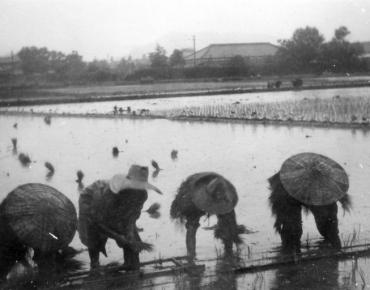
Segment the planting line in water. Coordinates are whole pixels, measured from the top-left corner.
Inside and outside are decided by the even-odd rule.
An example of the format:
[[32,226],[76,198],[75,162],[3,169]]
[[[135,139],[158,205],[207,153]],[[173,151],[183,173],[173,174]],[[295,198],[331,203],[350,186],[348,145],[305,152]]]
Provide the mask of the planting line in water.
[[358,247],[362,246],[366,249],[350,251],[345,251],[355,247],[349,247],[340,251],[332,252],[325,254],[324,251],[316,251],[313,253],[307,253],[295,256],[291,256],[287,258],[287,256],[277,257],[277,261],[272,262],[263,264],[254,264],[247,266],[239,267],[233,270],[236,273],[246,273],[250,272],[261,271],[271,269],[280,266],[299,263],[317,260],[327,258],[333,258],[344,259],[350,257],[355,257],[366,256],[370,254],[370,243],[365,245],[358,245]]
[[319,121],[286,120],[259,119],[249,118],[241,119],[243,118],[231,118],[209,117],[179,116],[173,117],[162,115],[148,115],[144,116],[134,115],[124,115],[102,114],[94,114],[86,113],[88,114],[74,113],[47,113],[37,112],[37,113],[9,111],[0,111],[0,115],[41,116],[67,117],[68,118],[72,117],[77,118],[93,118],[116,119],[153,120],[154,119],[165,119],[175,121],[211,122],[233,123],[250,124],[254,125],[257,124],[265,125],[288,126],[313,127],[348,129],[353,129],[370,130],[370,123],[355,123]]

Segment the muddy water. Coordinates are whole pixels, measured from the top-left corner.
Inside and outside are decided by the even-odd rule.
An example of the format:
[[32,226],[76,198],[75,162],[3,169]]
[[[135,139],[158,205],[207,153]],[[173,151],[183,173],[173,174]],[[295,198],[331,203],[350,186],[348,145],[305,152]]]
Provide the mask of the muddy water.
[[[370,174],[369,133],[359,130],[263,126],[259,125],[225,124],[190,122],[177,122],[165,120],[133,120],[73,118],[53,117],[49,126],[40,117],[20,116],[0,116],[0,182],[1,186],[0,199],[17,186],[29,182],[39,182],[49,184],[64,193],[77,205],[78,197],[76,180],[76,170],[82,170],[85,174],[84,184],[87,185],[98,179],[110,178],[115,173],[126,172],[130,165],[134,163],[150,166],[151,159],[156,160],[163,169],[156,178],[149,180],[164,192],[163,197],[151,191],[145,208],[154,202],[160,202],[162,217],[154,221],[144,212],[138,222],[138,226],[145,228],[141,235],[143,240],[155,244],[155,252],[142,254],[142,260],[149,260],[154,258],[182,255],[186,254],[184,233],[169,220],[169,207],[179,185],[190,174],[202,171],[214,171],[223,175],[233,183],[238,191],[240,199],[236,209],[238,221],[257,233],[245,236],[244,252],[255,253],[270,249],[278,244],[279,240],[272,228],[273,221],[270,215],[267,200],[268,196],[267,179],[278,170],[283,161],[290,156],[297,153],[307,151],[315,152],[329,156],[341,164],[349,174],[350,182],[349,192],[353,197],[353,210],[351,215],[339,213],[341,236],[346,240],[356,228],[362,239],[370,239],[370,201],[368,197],[368,181]],[[216,259],[216,248],[220,248],[220,244],[214,240],[212,232],[201,228],[198,233],[197,251],[199,260]],[[18,152],[28,153],[33,161],[30,167],[23,167],[12,152],[11,138],[18,137]],[[100,258],[103,264],[115,261],[122,262],[122,253],[111,240],[107,246],[108,258]],[[304,218],[304,238],[315,239],[319,237],[314,225],[312,215]],[[55,175],[50,179],[46,178],[45,160],[51,162],[55,168]],[[275,272],[271,271],[264,279],[264,283],[274,283]],[[202,221],[201,227],[215,225],[215,218]],[[113,146],[117,146],[122,151],[116,159],[111,154]],[[84,251],[78,258],[88,267],[88,255]],[[78,249],[83,247],[76,235],[71,245]],[[178,160],[172,160],[170,153],[173,148],[178,150]],[[247,276],[255,282],[256,276]],[[17,129],[13,127],[14,122],[19,124]],[[342,263],[337,267],[346,268]],[[236,283],[241,279],[248,279],[238,277]]]
[[35,106],[31,106],[7,108],[0,108],[0,110],[9,110],[30,111],[31,109],[35,112],[72,113],[84,114],[87,113],[97,113],[112,114],[114,105],[126,109],[128,105],[133,110],[149,109],[153,112],[163,110],[181,108],[188,106],[195,106],[221,104],[228,104],[236,102],[244,103],[259,102],[273,102],[277,100],[281,101],[288,100],[301,100],[305,98],[311,99],[320,98],[331,98],[335,96],[348,97],[366,97],[370,96],[370,87],[362,87],[358,88],[350,88],[292,91],[238,94],[228,95],[204,96],[190,97],[153,99],[124,101],[117,101],[71,104],[66,104]]

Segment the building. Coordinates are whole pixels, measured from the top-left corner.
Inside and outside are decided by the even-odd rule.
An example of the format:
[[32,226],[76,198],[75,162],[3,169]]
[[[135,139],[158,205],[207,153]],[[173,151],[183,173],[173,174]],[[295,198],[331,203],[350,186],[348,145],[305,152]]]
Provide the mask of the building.
[[366,42],[361,42],[362,45],[364,49],[364,51],[360,56],[360,58],[365,60],[367,67],[368,70],[370,70],[370,41]]
[[194,61],[196,66],[222,66],[228,63],[233,57],[237,56],[241,56],[247,61],[256,65],[263,64],[267,62],[270,62],[277,51],[279,47],[270,43],[261,42],[259,43],[240,43],[218,44],[212,44],[198,51],[194,54],[192,54],[185,56],[185,65],[189,67],[190,66],[194,66]]
[[184,58],[190,57],[189,56],[194,54],[194,50],[190,48],[183,48],[185,49],[181,49],[181,51],[183,55]]

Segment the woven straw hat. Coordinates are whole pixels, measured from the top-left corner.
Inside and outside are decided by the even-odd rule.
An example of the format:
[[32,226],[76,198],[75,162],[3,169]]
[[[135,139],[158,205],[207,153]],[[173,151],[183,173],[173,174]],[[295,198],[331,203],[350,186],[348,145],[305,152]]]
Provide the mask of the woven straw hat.
[[69,199],[63,194],[54,188],[47,185],[35,183],[20,185],[6,196],[1,206],[1,214],[8,225],[20,241],[24,244],[35,249],[39,250],[43,253],[51,252],[66,247],[72,240],[75,234],[77,227],[77,216],[75,207]]
[[349,182],[348,177],[345,171],[338,163],[331,159],[322,155],[313,153],[301,153],[288,158],[283,164],[280,171],[280,179],[285,189],[292,197],[305,204],[310,205],[326,205],[334,203],[343,197],[347,193],[349,186]]
[[109,185],[110,189],[113,193],[117,193],[122,190],[130,188],[134,189],[147,190],[153,190],[160,194],[163,194],[158,188],[148,182],[148,178],[149,172],[148,167],[145,167],[137,165],[132,165],[129,170],[128,175],[121,174],[117,174],[112,177],[109,181]]
[[192,185],[192,200],[195,205],[201,210],[206,212],[210,214],[225,214],[232,211],[235,207],[238,201],[237,193],[234,187],[230,182],[220,175],[210,172],[204,172],[192,176],[193,180]]

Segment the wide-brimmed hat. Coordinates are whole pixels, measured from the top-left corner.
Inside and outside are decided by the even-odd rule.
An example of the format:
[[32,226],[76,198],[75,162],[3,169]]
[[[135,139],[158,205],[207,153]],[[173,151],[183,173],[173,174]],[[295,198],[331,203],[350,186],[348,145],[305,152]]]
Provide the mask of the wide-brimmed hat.
[[132,165],[129,170],[127,175],[121,174],[117,174],[112,177],[109,181],[109,185],[110,189],[113,193],[117,193],[122,190],[130,188],[132,189],[149,190],[153,190],[160,194],[163,194],[158,188],[148,182],[149,171],[148,167],[141,166],[137,165]]
[[348,190],[349,186],[348,176],[342,166],[333,160],[325,156],[314,153],[300,153],[289,158],[283,163],[280,172],[280,179],[284,188],[292,197],[305,204],[312,205],[327,205],[337,201],[344,197]]
[[206,212],[210,214],[225,214],[232,211],[235,207],[238,201],[237,193],[234,187],[230,182],[220,175],[214,173],[206,172],[198,174],[192,176],[193,180],[191,188],[192,192],[192,200],[195,205],[201,210]]

